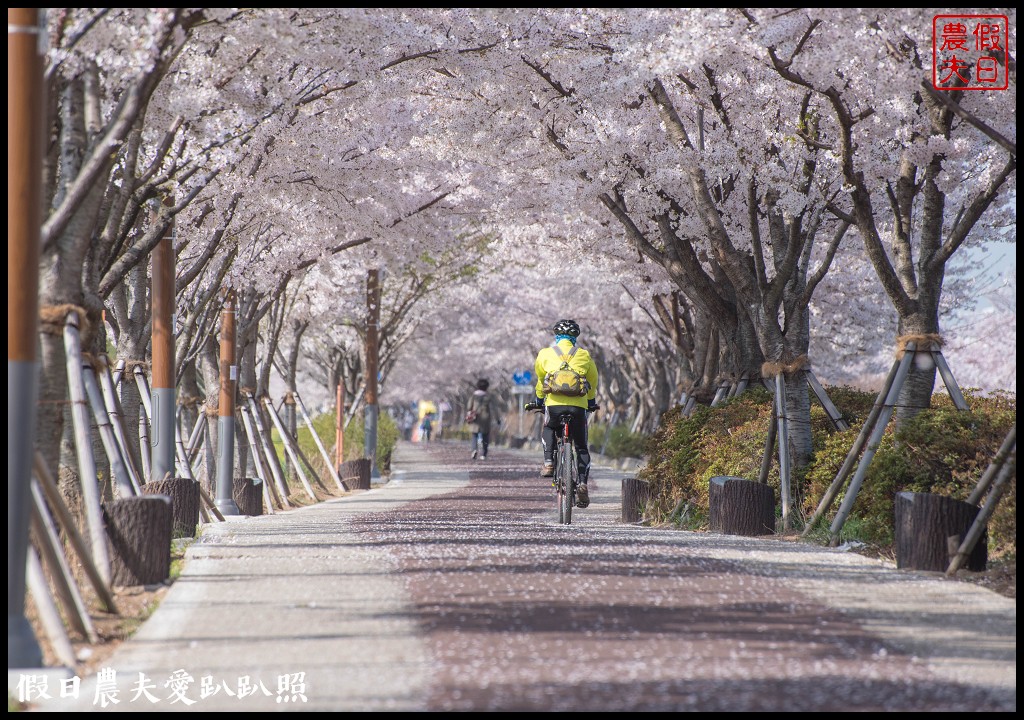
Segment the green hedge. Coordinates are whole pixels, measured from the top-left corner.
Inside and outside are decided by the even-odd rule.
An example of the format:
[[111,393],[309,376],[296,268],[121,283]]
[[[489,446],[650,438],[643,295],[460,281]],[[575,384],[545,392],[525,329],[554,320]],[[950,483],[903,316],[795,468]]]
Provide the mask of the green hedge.
[[[930,492],[966,500],[1015,420],[1015,394],[1001,394],[985,397],[969,390],[964,392],[971,410],[958,412],[946,395],[934,395],[933,405],[895,431],[895,423],[891,423],[867,474],[843,533],[845,539],[858,539],[888,551],[893,544],[894,498],[899,491]],[[756,387],[716,408],[701,407],[689,418],[681,417],[679,407],[668,412],[648,444],[648,464],[638,475],[650,483],[653,497],[648,512],[665,521],[681,501],[690,502],[689,527],[702,528],[706,523],[709,479],[717,474],[757,479],[771,415],[771,395],[761,387]],[[813,400],[811,415],[814,454],[809,464],[792,477],[794,504],[802,518],[810,517],[842,464],[877,396],[846,387],[829,387],[827,391],[852,428],[844,432],[833,432],[823,409]],[[989,546],[991,555],[1015,554],[1015,482],[1003,498],[989,525]],[[774,460],[768,481],[779,497],[778,459]],[[822,524],[829,524],[843,498],[838,496]]]
[[[390,415],[382,413],[378,420],[377,468],[383,473],[389,473],[391,458],[399,436],[398,428]],[[301,422],[298,432],[299,447],[318,473],[326,485],[331,486],[329,472],[307,426]],[[356,416],[348,425],[344,432],[344,459],[349,460],[364,457],[364,424],[362,416]],[[330,452],[334,445],[335,431],[335,412],[320,415],[313,419],[313,424],[324,446]],[[276,428],[272,432],[272,438],[282,467],[287,467],[284,448]]]
[[596,453],[601,453],[606,457],[615,459],[628,458],[640,458],[645,456],[648,436],[642,433],[635,433],[630,431],[627,425],[620,424],[611,426],[601,423],[590,423],[588,430],[588,436],[590,451]]

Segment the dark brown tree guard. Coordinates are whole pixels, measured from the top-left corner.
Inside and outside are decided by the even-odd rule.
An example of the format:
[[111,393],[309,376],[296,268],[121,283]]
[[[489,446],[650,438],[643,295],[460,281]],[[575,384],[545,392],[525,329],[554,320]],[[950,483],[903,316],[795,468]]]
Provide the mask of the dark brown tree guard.
[[148,483],[142,487],[143,495],[166,495],[171,499],[172,513],[172,538],[190,538],[194,536],[199,522],[201,501],[198,483],[194,480],[186,478],[167,478],[167,479]]
[[711,478],[709,485],[709,529],[714,532],[736,535],[753,536],[774,534],[776,521],[774,494],[770,486],[743,478],[727,476],[716,476]]
[[[903,569],[945,571],[950,561],[981,509],[977,506],[948,497],[925,493],[899,492],[895,497],[895,524],[897,567]],[[984,571],[987,565],[987,529],[967,559],[965,566],[969,571]]]
[[342,479],[347,485],[353,489],[358,489],[369,490],[371,487],[370,473],[371,469],[371,463],[367,457],[343,462],[340,475]]
[[650,496],[650,488],[648,482],[634,477],[622,478],[621,485],[621,518],[623,523],[635,523],[642,520],[643,513]]
[[172,522],[172,510],[170,497],[163,495],[145,495],[118,500],[101,505],[110,549],[112,586],[150,585],[162,582],[169,577]]
[[235,478],[233,482],[233,498],[239,510],[240,514],[248,516],[263,515],[263,500],[262,487],[258,480],[253,478]]

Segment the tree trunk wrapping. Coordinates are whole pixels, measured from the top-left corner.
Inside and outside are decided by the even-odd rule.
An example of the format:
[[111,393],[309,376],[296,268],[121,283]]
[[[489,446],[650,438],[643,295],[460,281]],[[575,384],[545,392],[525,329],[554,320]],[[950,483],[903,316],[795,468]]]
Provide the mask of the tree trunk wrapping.
[[103,503],[103,515],[110,546],[112,586],[148,585],[164,582],[170,575],[172,527],[173,523],[171,498],[165,495],[145,495]]
[[729,476],[716,476],[711,478],[709,486],[709,529],[714,532],[734,535],[755,536],[775,534],[775,503],[774,494],[770,486],[742,478]]
[[[956,553],[962,538],[966,536],[980,510],[977,506],[956,499],[928,493],[899,492],[895,497],[895,523],[897,568],[945,572],[949,564],[951,556],[949,538],[954,537],[958,538],[952,545],[952,554]],[[987,565],[987,529],[967,559],[965,568],[972,571],[984,571]]]
[[650,486],[648,482],[634,477],[622,478],[621,485],[621,518],[623,523],[633,523],[640,522],[650,496]]
[[347,485],[353,489],[369,490],[371,486],[370,471],[371,473],[371,461],[367,458],[360,458],[343,462],[341,468],[341,478]]
[[172,510],[172,538],[189,538],[194,537],[199,520],[199,510],[201,501],[198,484],[195,480],[187,478],[168,478],[164,480],[150,482],[143,486],[143,494],[150,495],[165,495],[170,498]]
[[248,516],[257,516],[263,514],[263,503],[262,484],[257,478],[235,478],[233,482],[233,498],[239,510],[240,514]]

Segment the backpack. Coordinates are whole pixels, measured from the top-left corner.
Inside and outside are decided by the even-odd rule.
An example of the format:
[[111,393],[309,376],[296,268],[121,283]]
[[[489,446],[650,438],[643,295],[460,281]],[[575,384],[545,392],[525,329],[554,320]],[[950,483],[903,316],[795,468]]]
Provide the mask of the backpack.
[[575,346],[566,354],[562,355],[557,345],[552,345],[553,349],[559,354],[562,361],[561,367],[554,372],[546,374],[542,384],[545,394],[555,394],[576,397],[586,396],[591,390],[589,382],[584,375],[580,374],[569,365],[569,361],[578,350]]

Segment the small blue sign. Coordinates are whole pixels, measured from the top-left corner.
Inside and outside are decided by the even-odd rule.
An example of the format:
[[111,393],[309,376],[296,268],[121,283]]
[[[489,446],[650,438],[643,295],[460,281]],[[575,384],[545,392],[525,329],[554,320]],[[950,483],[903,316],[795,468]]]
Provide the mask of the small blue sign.
[[532,373],[528,370],[516,370],[513,375],[513,380],[516,385],[530,385],[533,381]]

